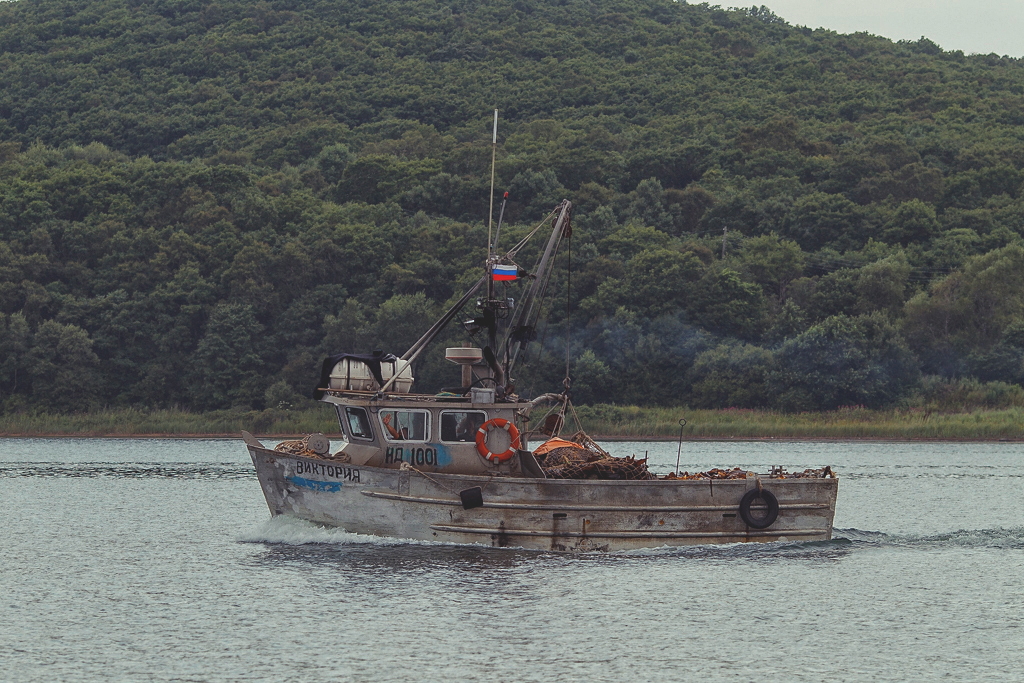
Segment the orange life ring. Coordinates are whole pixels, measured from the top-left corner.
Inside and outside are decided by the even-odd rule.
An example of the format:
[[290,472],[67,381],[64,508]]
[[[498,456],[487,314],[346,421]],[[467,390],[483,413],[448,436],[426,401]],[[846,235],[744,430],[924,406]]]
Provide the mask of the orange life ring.
[[[504,462],[512,458],[516,451],[520,446],[520,436],[518,430],[512,422],[501,418],[494,418],[481,425],[477,432],[475,441],[479,454],[487,460],[496,463]],[[486,437],[489,431],[495,428],[503,429],[509,433],[511,441],[509,448],[501,453],[491,453],[486,446]]]

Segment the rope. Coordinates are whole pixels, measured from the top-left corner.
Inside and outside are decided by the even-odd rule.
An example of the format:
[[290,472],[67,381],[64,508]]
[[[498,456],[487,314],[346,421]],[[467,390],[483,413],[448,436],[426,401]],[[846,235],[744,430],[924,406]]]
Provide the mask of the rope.
[[567,391],[564,395],[563,393],[564,398],[558,413],[560,419],[558,428],[552,436],[556,437],[560,437],[562,430],[565,425],[565,419],[566,409],[569,405],[569,397]]
[[571,328],[570,323],[571,296],[571,232],[567,239],[567,281],[566,304],[566,323],[565,358],[566,368],[563,384],[567,397],[571,385],[570,372],[570,332]]
[[572,415],[577,427],[577,431],[581,433],[583,432],[582,424],[576,412],[573,404],[569,403],[568,406],[571,411]]
[[525,237],[506,252],[506,258],[513,259],[516,255],[528,242],[546,223],[560,208],[560,206],[554,209]]
[[[548,437],[556,435],[547,435],[540,429],[532,429],[521,434],[521,439],[529,440],[534,434],[541,433]],[[539,420],[539,424],[543,425],[556,408],[557,404],[550,407]]]
[[[432,477],[428,474],[416,468],[410,464],[403,461],[398,470],[413,471],[431,481],[439,487],[461,498],[461,491],[454,489]],[[489,478],[486,484],[481,487],[481,492],[488,487],[495,477],[495,475],[489,475]]]

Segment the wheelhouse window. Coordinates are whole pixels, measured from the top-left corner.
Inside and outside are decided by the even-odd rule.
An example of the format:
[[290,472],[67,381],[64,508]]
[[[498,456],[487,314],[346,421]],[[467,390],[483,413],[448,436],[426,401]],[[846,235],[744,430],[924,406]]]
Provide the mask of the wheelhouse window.
[[385,438],[390,441],[427,441],[429,437],[429,423],[427,411],[419,410],[380,410],[379,417]]
[[486,413],[479,411],[443,411],[440,418],[441,432],[441,440],[448,442],[469,442],[475,440],[477,430],[486,420]]
[[355,438],[361,439],[372,440],[373,435],[369,419],[366,412],[363,408],[351,407],[345,407],[345,419],[350,435]]

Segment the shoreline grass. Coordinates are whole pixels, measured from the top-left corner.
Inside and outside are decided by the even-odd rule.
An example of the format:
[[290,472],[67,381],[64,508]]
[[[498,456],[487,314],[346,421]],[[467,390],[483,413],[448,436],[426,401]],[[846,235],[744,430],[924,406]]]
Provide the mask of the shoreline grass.
[[[596,405],[577,408],[583,429],[595,437],[623,439],[676,439],[680,435],[679,418],[686,418],[683,439],[867,439],[894,440],[1024,440],[1024,408],[986,409],[943,412],[921,408],[878,410],[855,407],[830,411],[789,414],[768,410],[742,409],[698,410],[683,408],[641,408],[633,406]],[[144,410],[129,408],[74,414],[19,412],[0,416],[0,437],[218,437],[238,435],[242,429],[263,436],[285,436],[317,432],[339,435],[335,412],[325,405],[299,410],[266,409],[261,411],[236,409],[196,413],[178,409]]]
[[872,410],[859,407],[829,411],[789,414],[769,410],[747,409],[694,410],[683,408],[645,408],[599,405],[579,407],[578,411],[584,430],[595,435],[678,438],[680,431],[678,420],[685,417],[687,424],[682,430],[684,439],[746,438],[753,439],[788,439],[979,440],[1024,440],[1024,408],[978,409],[956,412],[941,412],[919,408],[908,409]]
[[267,409],[262,411],[234,409],[198,413],[179,409],[142,410],[133,408],[102,410],[88,413],[60,414],[37,412],[14,413],[0,416],[0,436],[115,436],[119,437],[140,436],[236,436],[243,430],[266,435],[312,433],[338,433],[336,413],[325,406],[310,409],[298,410]]

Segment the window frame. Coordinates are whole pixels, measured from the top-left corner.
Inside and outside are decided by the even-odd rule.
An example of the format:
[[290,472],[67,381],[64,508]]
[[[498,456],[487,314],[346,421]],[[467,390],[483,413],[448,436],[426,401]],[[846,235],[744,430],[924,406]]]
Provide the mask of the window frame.
[[451,441],[443,439],[443,422],[445,414],[462,413],[473,413],[482,414],[484,418],[482,424],[486,423],[489,419],[486,410],[470,409],[442,409],[439,415],[439,431],[438,438],[439,442],[450,444],[471,443],[475,443],[475,437],[466,441],[458,440]]
[[[432,416],[430,410],[419,408],[384,408],[377,410],[377,417],[382,436],[385,442],[394,444],[401,443],[429,443],[432,430]],[[423,439],[395,439],[384,425],[383,420],[383,413],[401,413],[399,412],[420,413],[425,415],[425,419],[424,428],[425,434]]]
[[[372,442],[376,440],[372,427],[372,420],[370,420],[367,409],[359,406],[338,406],[339,411],[343,428],[347,436],[351,439],[355,439]],[[353,432],[349,420],[349,410],[356,410],[361,411],[366,420],[366,425],[369,429],[370,437],[358,436]]]

